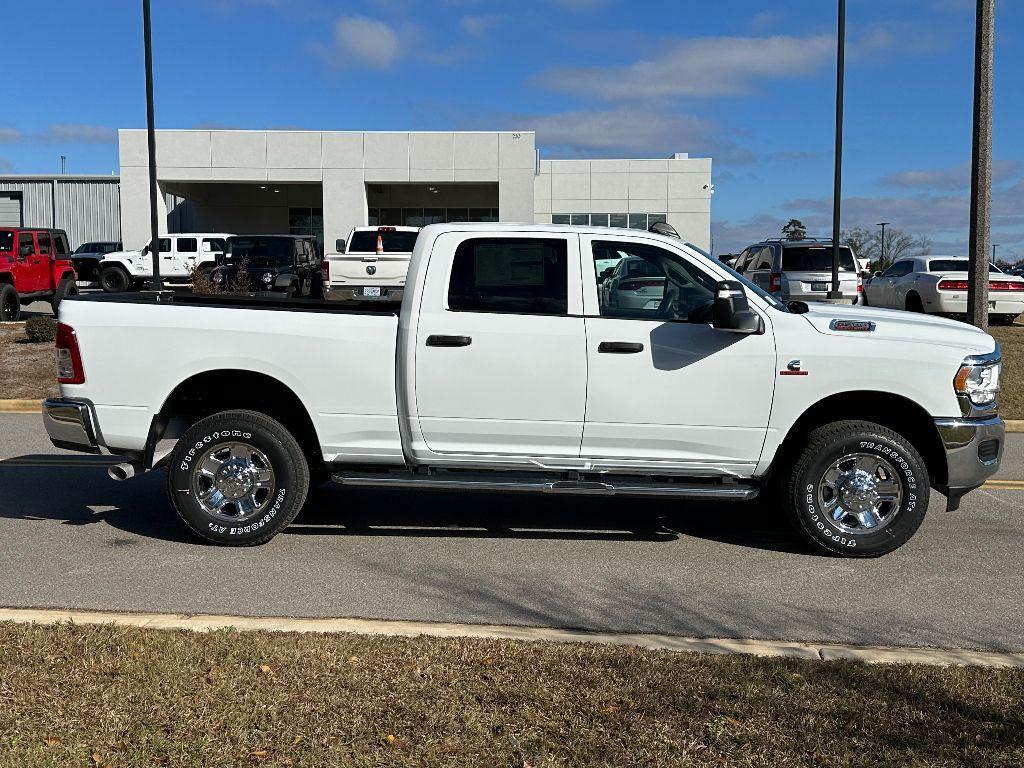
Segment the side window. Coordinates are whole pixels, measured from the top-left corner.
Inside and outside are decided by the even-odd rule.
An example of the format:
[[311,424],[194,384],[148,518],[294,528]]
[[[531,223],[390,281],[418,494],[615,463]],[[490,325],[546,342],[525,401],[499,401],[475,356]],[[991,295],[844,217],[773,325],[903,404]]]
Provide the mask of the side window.
[[568,277],[567,240],[558,238],[475,238],[461,242],[454,256],[447,304],[451,311],[464,311],[553,315],[565,315],[568,310]]
[[714,300],[716,280],[676,254],[655,246],[642,243],[595,241],[593,245],[596,272],[598,260],[609,250],[617,250],[623,257],[613,277],[597,285],[601,316],[634,319],[659,320],[689,320],[696,310],[705,309]]
[[18,255],[21,256],[32,254],[36,252],[32,234],[25,232],[19,233],[18,242]]
[[197,238],[177,238],[176,243],[178,253],[197,253],[198,251]]
[[746,267],[750,253],[750,249],[744,249],[736,258],[734,264],[734,268],[737,272],[742,273],[746,270]]
[[[171,242],[170,238],[159,238],[158,243],[160,254],[166,254],[171,252]],[[145,253],[149,253],[151,249],[148,243],[141,252]]]
[[37,232],[36,235],[38,246],[38,252],[44,255],[48,255],[52,253],[51,235],[47,232]]
[[884,273],[883,277],[891,277],[896,278],[904,276],[912,271],[912,263],[908,261],[899,261],[894,264]]
[[221,238],[207,238],[203,240],[203,252],[223,252],[225,249],[225,240]]
[[751,260],[751,264],[748,268],[748,271],[761,270],[771,270],[772,266],[773,254],[771,247],[767,246],[757,251],[755,256]]
[[65,255],[70,253],[65,233],[54,233],[54,251],[56,255]]

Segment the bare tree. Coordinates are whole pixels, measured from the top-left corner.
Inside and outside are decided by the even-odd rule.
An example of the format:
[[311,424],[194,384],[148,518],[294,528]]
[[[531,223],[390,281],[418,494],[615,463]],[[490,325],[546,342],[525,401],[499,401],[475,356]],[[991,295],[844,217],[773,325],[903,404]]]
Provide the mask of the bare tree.
[[840,241],[842,245],[850,247],[857,258],[866,259],[873,261],[877,255],[877,248],[874,235],[867,229],[861,227],[857,227],[848,230],[844,230],[841,234]]
[[928,236],[922,233],[915,237],[913,246],[914,250],[914,255],[921,256],[927,256],[931,254],[932,242]]

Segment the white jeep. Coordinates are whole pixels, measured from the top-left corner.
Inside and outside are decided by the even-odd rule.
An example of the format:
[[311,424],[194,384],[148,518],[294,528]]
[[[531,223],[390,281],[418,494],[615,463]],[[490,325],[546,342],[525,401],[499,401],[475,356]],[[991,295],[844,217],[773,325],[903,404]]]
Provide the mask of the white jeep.
[[[159,244],[161,278],[169,283],[189,284],[195,270],[212,270],[224,252],[226,239],[232,235],[225,233],[176,233],[160,237]],[[117,293],[140,288],[153,278],[153,270],[150,241],[141,251],[119,251],[106,254],[98,263],[98,281],[101,288],[108,293]]]

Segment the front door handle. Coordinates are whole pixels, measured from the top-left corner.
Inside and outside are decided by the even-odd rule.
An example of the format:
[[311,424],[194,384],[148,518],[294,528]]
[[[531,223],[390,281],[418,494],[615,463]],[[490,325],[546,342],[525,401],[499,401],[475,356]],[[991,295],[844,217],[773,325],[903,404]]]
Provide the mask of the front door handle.
[[429,335],[426,341],[426,346],[439,347],[462,347],[469,346],[472,342],[472,338],[468,336],[444,335]]
[[632,342],[618,342],[606,341],[600,343],[598,349],[598,353],[623,354],[631,354],[643,352],[644,346],[642,343]]

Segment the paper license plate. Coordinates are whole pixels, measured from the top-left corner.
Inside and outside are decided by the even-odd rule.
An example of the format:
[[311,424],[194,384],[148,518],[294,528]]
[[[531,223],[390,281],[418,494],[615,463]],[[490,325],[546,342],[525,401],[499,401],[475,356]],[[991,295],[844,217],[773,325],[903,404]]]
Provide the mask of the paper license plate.
[[814,291],[828,291],[828,283],[822,282],[813,282],[811,285],[811,289]]
[[381,287],[364,287],[362,290],[362,295],[365,297],[381,297]]

